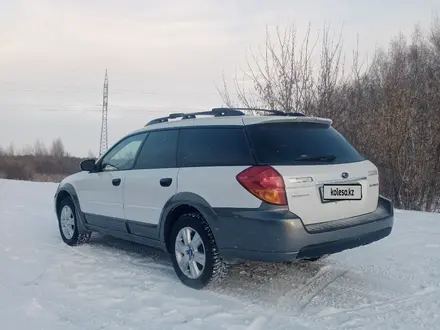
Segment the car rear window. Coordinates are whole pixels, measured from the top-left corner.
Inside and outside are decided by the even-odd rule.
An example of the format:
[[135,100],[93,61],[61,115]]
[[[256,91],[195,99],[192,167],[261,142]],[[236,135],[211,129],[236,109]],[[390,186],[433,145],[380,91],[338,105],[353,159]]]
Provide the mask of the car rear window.
[[178,162],[181,167],[218,166],[230,166],[249,165],[255,163],[247,141],[244,127],[198,127],[196,128],[182,128],[179,133],[178,154]]
[[164,130],[162,131],[154,131],[150,132],[139,154],[135,167],[135,169],[146,169],[169,168],[177,167],[176,160],[176,153],[178,137],[178,130]]
[[303,165],[332,164],[356,162],[364,160],[357,150],[338,132],[332,127],[325,124],[317,123],[285,123],[266,123],[246,126],[255,155],[256,159],[259,164],[283,165]]

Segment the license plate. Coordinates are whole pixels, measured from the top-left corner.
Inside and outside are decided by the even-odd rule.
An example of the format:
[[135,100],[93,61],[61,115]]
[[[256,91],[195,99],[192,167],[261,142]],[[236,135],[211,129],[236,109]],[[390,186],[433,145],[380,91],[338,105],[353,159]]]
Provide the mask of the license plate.
[[322,187],[322,199],[325,201],[351,200],[362,200],[362,188],[361,184],[329,184]]

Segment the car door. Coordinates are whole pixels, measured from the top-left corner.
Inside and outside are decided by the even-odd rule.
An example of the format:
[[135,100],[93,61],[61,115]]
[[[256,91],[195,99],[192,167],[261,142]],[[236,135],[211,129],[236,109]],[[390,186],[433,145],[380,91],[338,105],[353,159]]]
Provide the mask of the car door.
[[134,168],[126,173],[124,189],[124,203],[125,217],[132,233],[143,236],[151,237],[157,235],[157,228],[163,208],[167,201],[176,193],[177,187],[177,179],[178,171],[176,158],[176,154],[178,135],[178,129],[167,129],[169,130],[154,131],[150,132],[140,151]]
[[91,224],[117,230],[125,230],[123,202],[123,190],[126,172],[132,168],[135,162],[136,156],[147,134],[143,133],[130,136],[117,143],[97,162],[96,171],[90,173],[79,182],[76,183],[76,188],[78,192],[81,208],[85,215],[87,222]]

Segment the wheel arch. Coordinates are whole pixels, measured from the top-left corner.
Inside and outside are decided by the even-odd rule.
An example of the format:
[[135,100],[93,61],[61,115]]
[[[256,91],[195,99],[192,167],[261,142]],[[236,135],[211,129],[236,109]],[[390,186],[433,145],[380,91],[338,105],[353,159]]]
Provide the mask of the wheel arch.
[[71,198],[72,201],[75,207],[76,213],[77,216],[79,220],[79,224],[78,228],[81,232],[85,232],[86,230],[84,223],[84,217],[80,207],[78,196],[76,191],[72,185],[68,183],[67,183],[60,185],[57,190],[55,198],[55,206],[58,217],[59,211],[60,202],[66,198]]
[[60,206],[61,202],[67,198],[73,199],[70,193],[66,190],[62,189],[57,193],[55,205],[57,214],[59,214],[60,210]]
[[183,214],[196,212],[201,214],[208,223],[215,238],[215,223],[216,215],[214,211],[207,201],[197,194],[187,192],[183,192],[175,195],[165,204],[160,220],[159,230],[160,240],[165,242],[167,252],[169,252],[169,241],[168,239],[174,222]]

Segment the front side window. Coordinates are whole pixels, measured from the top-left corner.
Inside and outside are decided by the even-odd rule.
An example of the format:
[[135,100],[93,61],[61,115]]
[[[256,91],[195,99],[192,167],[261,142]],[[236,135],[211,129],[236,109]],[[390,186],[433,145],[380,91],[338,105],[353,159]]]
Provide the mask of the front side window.
[[137,153],[139,149],[147,134],[148,133],[144,133],[131,136],[119,142],[116,146],[112,148],[108,154],[104,156],[101,167],[103,171],[113,171],[128,170],[132,168],[134,164]]

